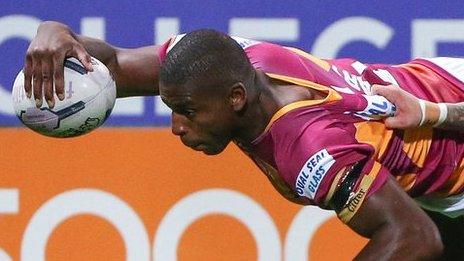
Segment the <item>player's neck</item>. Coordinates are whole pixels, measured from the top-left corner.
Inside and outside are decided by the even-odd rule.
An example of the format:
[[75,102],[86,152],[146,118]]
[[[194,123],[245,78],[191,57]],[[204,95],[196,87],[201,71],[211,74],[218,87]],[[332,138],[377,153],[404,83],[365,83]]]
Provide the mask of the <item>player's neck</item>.
[[265,74],[260,71],[256,71],[256,74],[253,87],[247,95],[247,103],[246,108],[240,118],[235,135],[234,139],[244,146],[248,147],[258,136],[264,132],[267,125],[276,111],[279,109],[279,105],[275,103],[272,93],[267,86],[269,83]]

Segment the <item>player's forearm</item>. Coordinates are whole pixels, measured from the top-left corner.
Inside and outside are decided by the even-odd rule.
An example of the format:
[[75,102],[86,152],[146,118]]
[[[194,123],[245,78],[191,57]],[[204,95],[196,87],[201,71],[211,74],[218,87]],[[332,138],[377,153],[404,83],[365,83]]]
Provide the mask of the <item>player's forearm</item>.
[[[421,120],[419,126],[433,127],[445,130],[448,130],[464,132],[464,102],[460,103],[435,103],[423,100],[419,100],[419,104],[421,108],[420,112],[421,116]],[[410,114],[413,115],[414,111]]]
[[[425,235],[422,237],[424,229],[415,229],[413,222],[409,226],[401,230],[397,228],[391,227],[386,224],[373,235],[368,243],[354,260],[373,260],[377,261],[384,260],[434,260],[440,252],[440,247],[435,245],[433,240],[428,240],[429,236]],[[429,230],[425,229],[425,234]]]
[[364,201],[358,211],[347,224],[357,233],[371,239],[356,258],[356,260],[430,260],[438,257],[441,253],[443,247],[438,229],[434,223],[402,189],[393,177],[389,176],[383,186]]
[[388,231],[386,223],[383,227],[378,229],[374,235],[373,235],[368,243],[362,250],[353,260],[359,261],[378,260],[392,260],[396,257],[405,257],[393,249],[397,245],[391,242],[391,238],[395,236],[392,235],[392,231]]
[[100,40],[88,37],[78,35],[74,35],[91,56],[95,57],[104,63],[110,70],[116,82],[117,88],[117,97],[158,95],[158,81],[159,61],[157,55],[157,46],[150,46],[133,49],[118,48]]
[[464,132],[464,102],[460,103],[452,104],[446,104],[447,110],[447,114],[446,118],[443,123],[436,127],[438,128],[448,130],[453,130],[460,131]]

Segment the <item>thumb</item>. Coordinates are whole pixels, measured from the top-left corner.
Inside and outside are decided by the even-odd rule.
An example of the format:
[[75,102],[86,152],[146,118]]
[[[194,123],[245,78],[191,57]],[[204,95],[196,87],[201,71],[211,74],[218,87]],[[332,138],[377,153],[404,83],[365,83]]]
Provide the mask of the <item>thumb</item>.
[[79,46],[75,46],[72,51],[71,55],[79,60],[82,64],[86,70],[91,72],[93,71],[93,67],[91,61],[91,57],[88,53],[83,47]]
[[395,90],[395,87],[390,85],[386,86],[382,85],[373,85],[372,88],[372,94],[377,95],[383,96],[384,97],[391,102],[395,103],[397,96],[397,94]]

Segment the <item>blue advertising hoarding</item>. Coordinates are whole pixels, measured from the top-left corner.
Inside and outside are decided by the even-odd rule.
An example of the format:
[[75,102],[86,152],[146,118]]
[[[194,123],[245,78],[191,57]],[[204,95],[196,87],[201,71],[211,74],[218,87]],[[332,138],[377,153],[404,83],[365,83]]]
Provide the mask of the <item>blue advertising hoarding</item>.
[[[164,1],[119,1],[4,1],[0,3],[0,113],[0,126],[14,126],[20,124],[12,112],[9,92],[16,74],[23,65],[24,53],[40,22],[47,20],[56,20],[68,24],[75,32],[106,40],[114,45],[124,47],[133,47],[163,43],[170,36],[200,28],[212,28],[234,35],[273,42],[301,48],[323,58],[344,57],[354,57],[366,63],[401,63],[418,56],[464,56],[464,3],[460,1],[315,1],[258,1],[254,0],[214,1],[182,1],[178,0]],[[106,126],[168,126],[170,122],[170,111],[155,97],[120,99]]]

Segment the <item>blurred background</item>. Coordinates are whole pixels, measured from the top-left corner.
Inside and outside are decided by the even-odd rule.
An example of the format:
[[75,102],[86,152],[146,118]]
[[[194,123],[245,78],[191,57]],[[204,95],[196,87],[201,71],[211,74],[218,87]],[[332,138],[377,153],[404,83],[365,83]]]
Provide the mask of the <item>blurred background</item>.
[[23,128],[11,109],[11,87],[15,76],[22,66],[27,47],[41,21],[56,20],[67,24],[77,33],[105,40],[116,46],[131,47],[164,43],[170,36],[200,28],[213,28],[233,35],[298,47],[322,58],[352,57],[366,63],[402,63],[419,56],[464,56],[464,3],[460,1],[280,1],[274,0],[192,1],[10,1],[0,1],[0,153],[0,251],[0,260],[278,260],[350,260],[367,241],[349,232],[331,213],[311,208],[301,208],[283,200],[252,163],[232,145],[222,155],[210,158],[184,148],[170,133],[170,111],[155,97],[120,99],[104,127],[84,137],[64,140],[45,138]]

